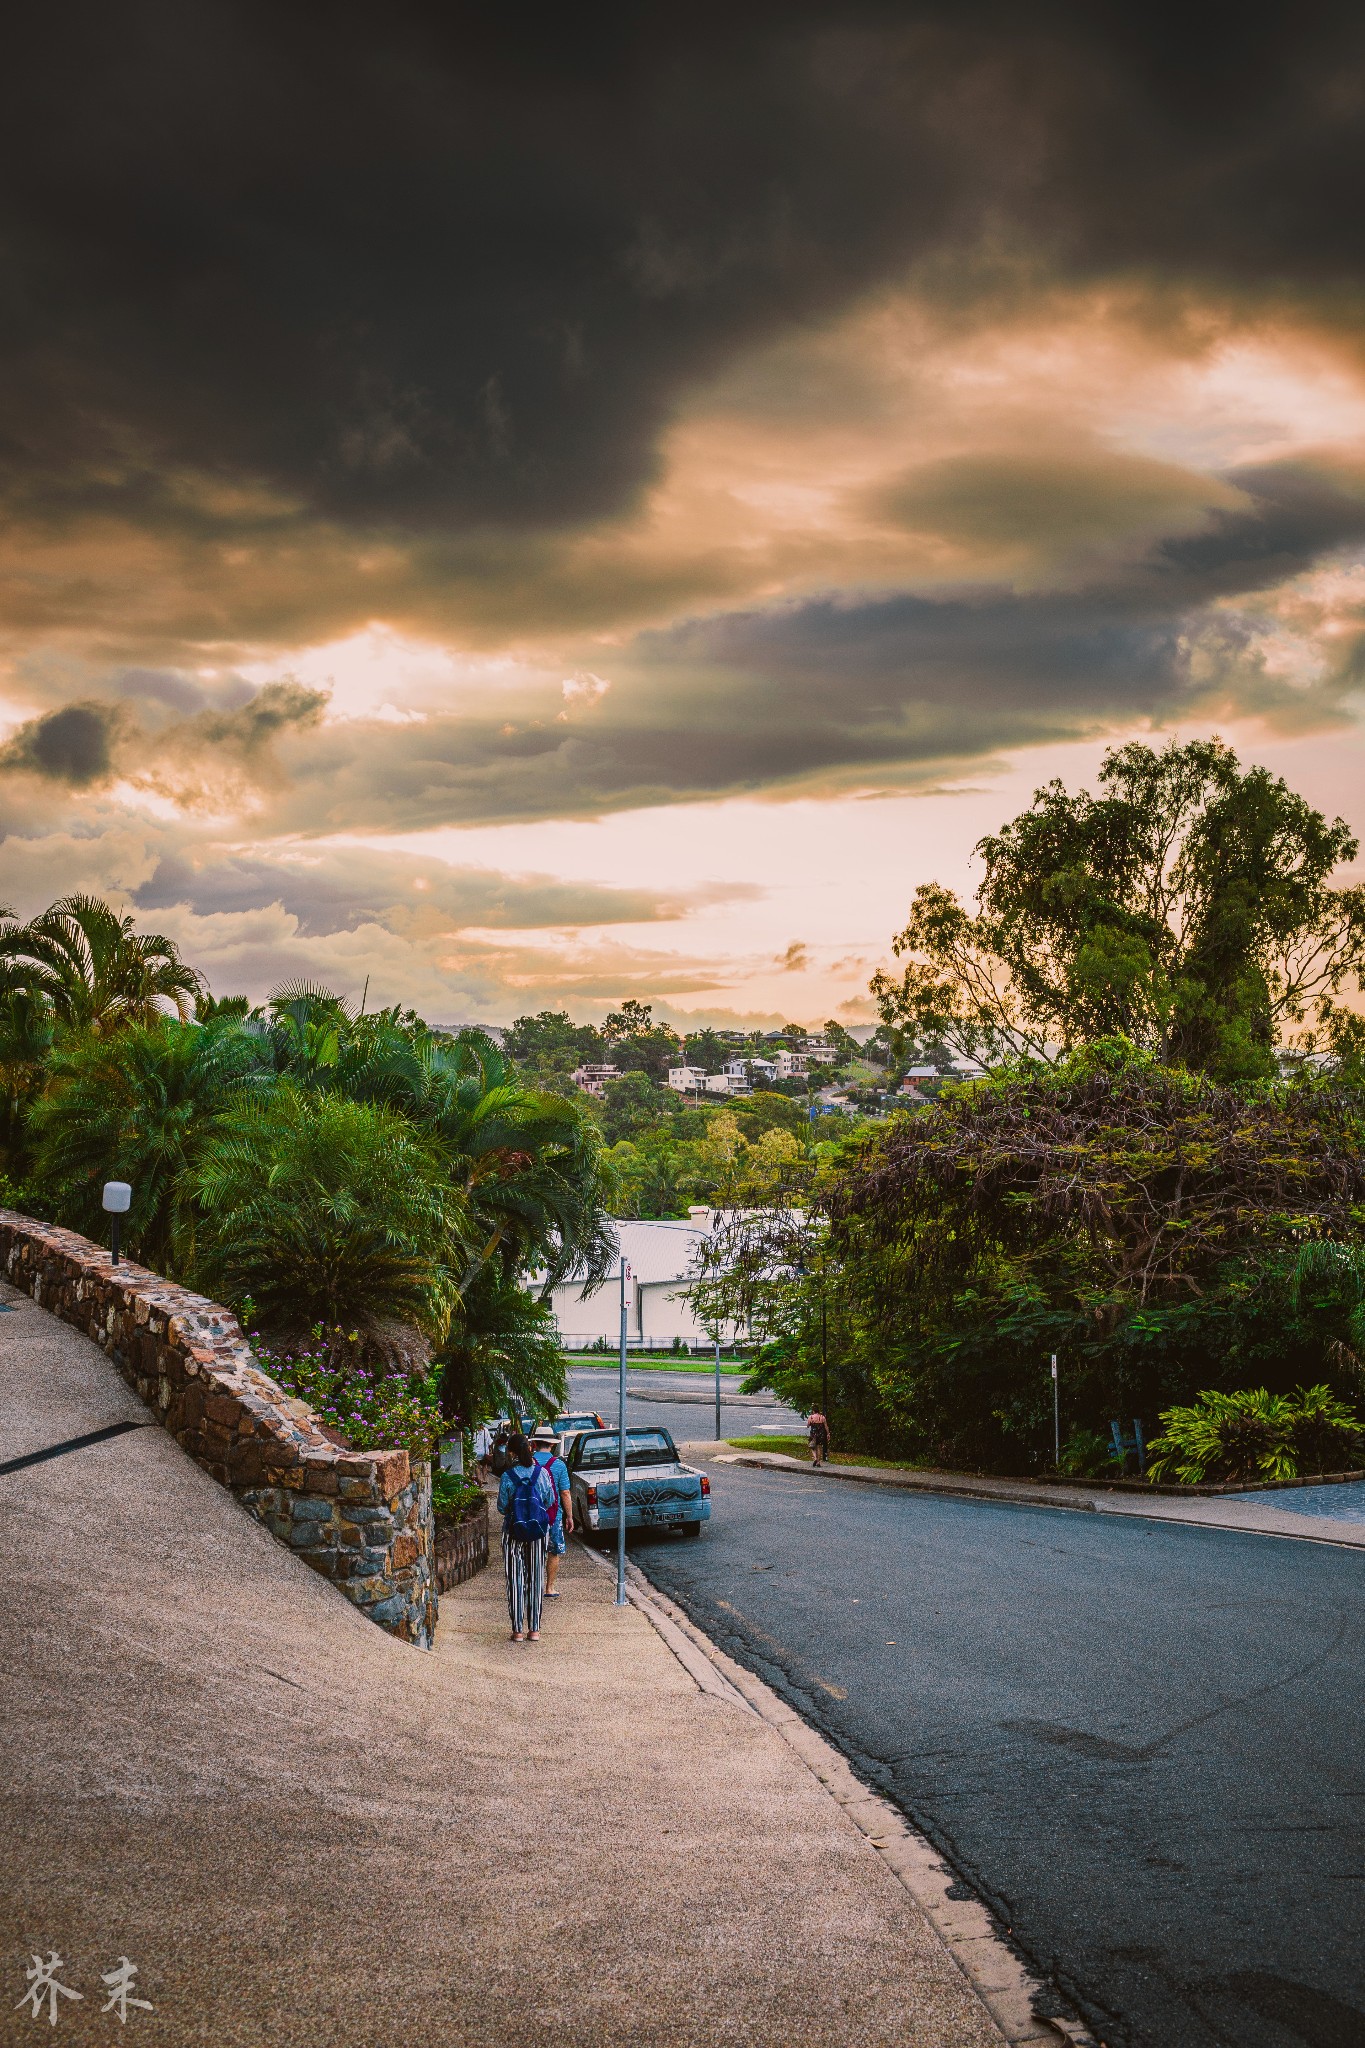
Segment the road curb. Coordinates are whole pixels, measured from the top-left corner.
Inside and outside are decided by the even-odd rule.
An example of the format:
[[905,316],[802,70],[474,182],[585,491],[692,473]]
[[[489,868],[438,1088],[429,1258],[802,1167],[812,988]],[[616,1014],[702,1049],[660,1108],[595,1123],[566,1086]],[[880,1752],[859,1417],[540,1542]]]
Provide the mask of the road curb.
[[[754,1713],[777,1732],[856,1826],[920,1909],[997,2028],[1007,2048],[1056,2048],[1060,2041],[1078,2048],[1100,2048],[1094,2037],[1078,2021],[1038,2017],[1034,2000],[1054,1991],[1028,1969],[980,1901],[954,1898],[957,1874],[893,1804],[870,1790],[856,1775],[842,1753],[762,1680],[723,1651],[685,1612],[627,1560],[627,1597],[646,1617],[700,1688]],[[587,1545],[583,1546],[598,1568],[614,1572],[614,1564]]]
[[929,1479],[891,1467],[812,1466],[809,1462],[778,1453],[719,1450],[703,1445],[682,1445],[683,1454],[709,1455],[715,1462],[780,1473],[889,1487],[915,1495],[963,1499],[1006,1506],[1101,1514],[1121,1518],[1358,1549],[1365,1548],[1365,1525],[1316,1518],[1277,1508],[1280,1489],[1257,1491],[1253,1501],[1239,1496],[1197,1496],[1184,1501],[1165,1493],[1144,1498],[1105,1489],[1090,1497],[1037,1483],[1018,1485],[986,1479]]

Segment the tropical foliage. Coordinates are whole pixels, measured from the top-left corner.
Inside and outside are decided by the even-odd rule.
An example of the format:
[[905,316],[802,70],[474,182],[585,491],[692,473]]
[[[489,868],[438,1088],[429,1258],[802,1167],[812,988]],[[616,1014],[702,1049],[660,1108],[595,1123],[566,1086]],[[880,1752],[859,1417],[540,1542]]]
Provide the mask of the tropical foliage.
[[104,903],[73,896],[24,926],[9,917],[0,926],[0,1167],[9,1198],[93,1235],[103,1232],[102,1183],[118,1177],[134,1188],[124,1243],[129,1253],[251,1312],[261,1345],[296,1391],[313,1393],[352,1441],[416,1441],[444,1421],[470,1421],[482,1404],[545,1405],[563,1396],[563,1363],[541,1295],[564,1271],[602,1272],[611,1252],[600,1130],[582,1104],[528,1082],[485,1032],[433,1032],[409,1009],[357,1013],[329,989],[295,983],[255,1009],[243,998],[215,1000],[165,937],[142,935]]
[[1298,1385],[1323,1384],[1347,1402],[1365,1393],[1365,1100],[1338,1081],[1308,1078],[1233,1088],[1161,1063],[1120,1040],[1094,1045],[1060,1066],[1020,1065],[946,1093],[932,1111],[899,1118],[850,1145],[762,1209],[732,1218],[713,1237],[703,1295],[711,1314],[749,1316],[761,1345],[758,1380],[804,1405],[828,1382],[843,1442],[944,1464],[1019,1471],[1040,1470],[1053,1459],[1051,1354],[1058,1354],[1067,1469],[1105,1470],[1110,1421],[1154,1416],[1203,1392],[1263,1386],[1278,1399]]
[[1352,1469],[1365,1460],[1365,1423],[1324,1384],[1274,1395],[1264,1388],[1203,1392],[1192,1405],[1172,1407],[1161,1416],[1163,1434],[1151,1442],[1149,1472],[1154,1480],[1173,1476],[1182,1482],[1292,1480],[1300,1475]]
[[457,1301],[456,1262],[464,1235],[464,1206],[429,1135],[386,1106],[309,1093],[286,1078],[268,1093],[242,1097],[220,1114],[199,1156],[177,1184],[177,1196],[195,1220],[196,1235],[190,1265],[208,1291],[234,1302],[250,1297],[265,1327],[294,1337],[316,1323],[355,1325],[379,1351],[403,1345],[408,1332],[434,1342],[444,1337]]

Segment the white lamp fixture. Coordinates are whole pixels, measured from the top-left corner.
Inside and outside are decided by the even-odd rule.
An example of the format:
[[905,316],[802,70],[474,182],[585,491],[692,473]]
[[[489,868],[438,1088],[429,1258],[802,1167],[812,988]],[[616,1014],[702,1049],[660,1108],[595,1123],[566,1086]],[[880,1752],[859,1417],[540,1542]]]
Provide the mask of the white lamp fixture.
[[120,1181],[111,1181],[103,1185],[102,1207],[111,1219],[111,1266],[117,1268],[120,1261],[120,1219],[130,1209],[132,1190],[130,1184]]

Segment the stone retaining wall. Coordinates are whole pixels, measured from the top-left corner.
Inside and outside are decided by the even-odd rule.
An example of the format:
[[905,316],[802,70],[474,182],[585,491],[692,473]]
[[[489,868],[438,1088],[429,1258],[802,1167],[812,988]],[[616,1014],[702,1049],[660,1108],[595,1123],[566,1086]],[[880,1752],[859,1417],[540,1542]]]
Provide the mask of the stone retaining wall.
[[0,1271],[41,1306],[88,1335],[110,1355],[123,1377],[188,1453],[291,1549],[339,1588],[366,1616],[406,1641],[429,1648],[436,1616],[429,1469],[412,1469],[405,1449],[352,1453],[329,1442],[307,1404],[289,1396],[261,1370],[230,1311],[132,1263],[112,1270],[109,1252],[73,1232],[0,1209]]

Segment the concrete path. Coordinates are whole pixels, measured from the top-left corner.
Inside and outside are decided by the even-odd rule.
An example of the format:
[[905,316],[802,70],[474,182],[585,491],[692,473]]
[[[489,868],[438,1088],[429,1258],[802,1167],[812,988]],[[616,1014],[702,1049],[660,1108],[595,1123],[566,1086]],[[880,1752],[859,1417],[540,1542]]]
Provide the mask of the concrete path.
[[[496,1569],[445,1601],[437,1650],[423,1655],[368,1624],[150,1426],[0,1477],[0,1719],[0,2042],[113,2040],[100,1977],[128,1957],[155,2011],[130,2010],[129,2041],[382,2048],[407,2040],[504,2048],[612,2044],[998,2048],[1001,2037],[905,1888],[779,1733],[720,1687],[702,1690],[639,1609],[614,1609],[610,1576],[573,1552],[541,1646],[509,1644]],[[145,1413],[95,1347],[3,1287],[18,1313],[0,1315],[0,1462]],[[77,2001],[61,2001],[55,2029],[22,2004],[31,1956],[56,1950]]]

